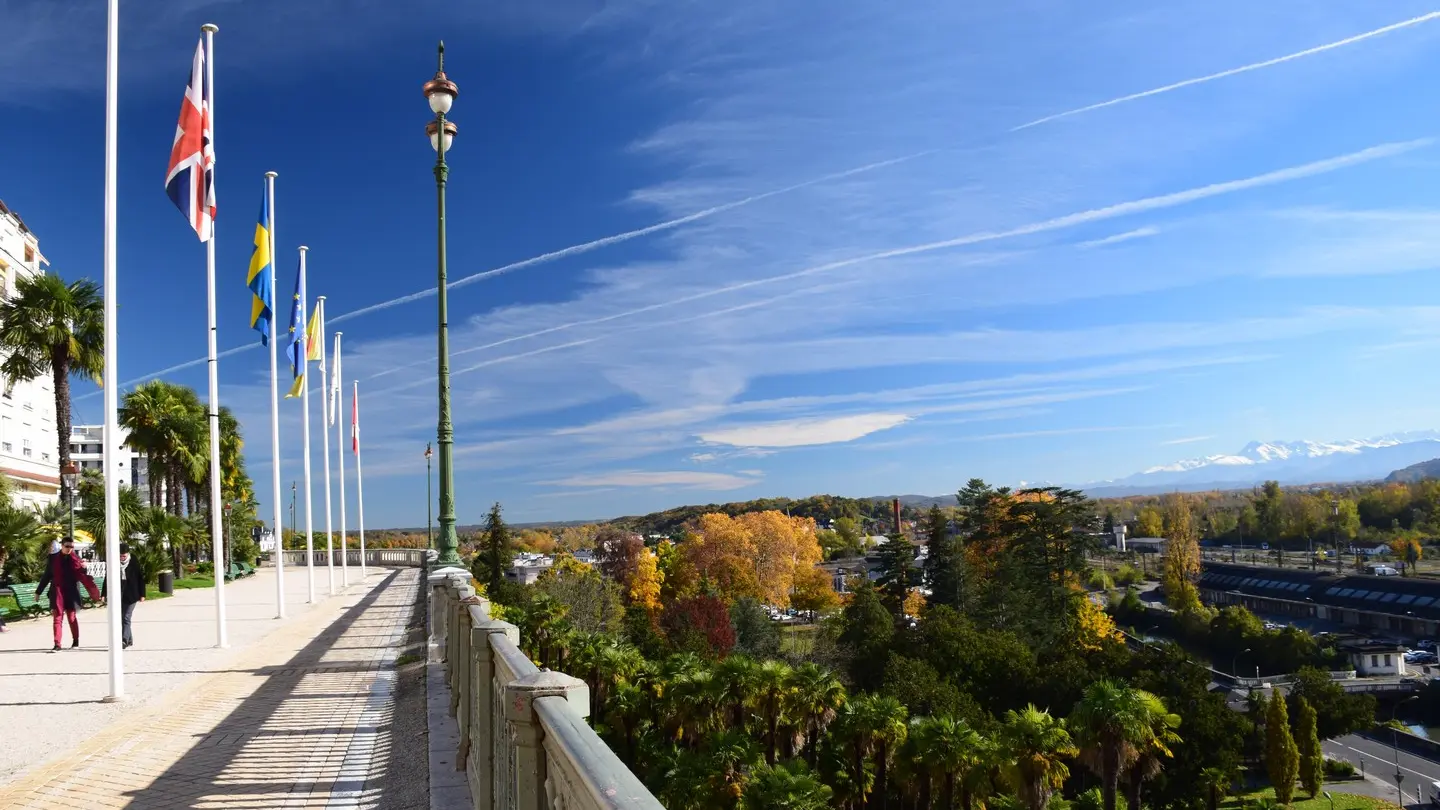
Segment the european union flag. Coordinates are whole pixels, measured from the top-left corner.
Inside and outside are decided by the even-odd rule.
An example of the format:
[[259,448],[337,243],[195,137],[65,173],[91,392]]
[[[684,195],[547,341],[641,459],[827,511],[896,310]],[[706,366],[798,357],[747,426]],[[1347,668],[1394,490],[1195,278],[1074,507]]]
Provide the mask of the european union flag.
[[297,266],[297,273],[288,332],[288,340],[287,355],[290,360],[294,380],[286,398],[292,398],[300,396],[303,390],[307,359],[305,325],[305,283],[303,264]]
[[261,333],[262,344],[268,345],[273,315],[273,296],[270,245],[271,214],[269,206],[268,195],[262,194],[262,206],[254,237],[254,244],[246,283],[252,293],[252,309],[249,326]]

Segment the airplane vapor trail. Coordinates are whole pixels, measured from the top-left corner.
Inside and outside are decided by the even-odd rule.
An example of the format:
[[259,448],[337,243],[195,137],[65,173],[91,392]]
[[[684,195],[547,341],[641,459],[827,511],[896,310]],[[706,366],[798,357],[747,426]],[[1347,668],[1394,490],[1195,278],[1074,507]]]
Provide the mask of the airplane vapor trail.
[[[1426,138],[1404,142],[1382,144],[1355,152],[1252,176],[1088,210],[1000,231],[983,231],[947,240],[895,248],[817,265],[794,272],[727,285],[610,315],[562,324],[457,352],[466,353],[566,330],[624,319],[729,293],[828,272],[865,263],[1043,233],[1114,218],[1177,206],[1213,197],[1314,176],[1397,155],[1430,145],[1434,140]],[[533,356],[554,349],[542,349],[493,359],[451,374],[456,374],[516,358]],[[759,306],[790,295],[785,293],[774,298],[747,304],[741,307]],[[373,376],[382,376],[419,364],[409,364],[380,372]],[[601,336],[554,347],[558,349],[598,340]]]
[[1012,128],[1009,132],[1015,132],[1084,113],[1170,92],[1176,90],[1274,66],[1343,47],[1398,30],[1425,23],[1440,17],[1440,12],[1429,13],[1339,40],[1278,57],[1178,82],[1046,116]]
[[[694,221],[779,195],[835,179],[839,179],[909,161],[942,150],[930,150],[892,159],[873,163],[755,195],[661,223],[564,248],[450,282],[446,288],[453,288],[535,265],[589,252],[606,246],[675,228]],[[1342,39],[1271,59],[1245,65],[1045,116],[1011,128],[1008,132],[1016,132],[1067,118],[1196,85],[1255,71],[1341,48],[1402,29],[1426,23],[1440,17],[1438,10]],[[334,323],[418,300],[436,294],[433,288],[333,316],[329,323]],[[174,366],[123,383],[127,386],[205,363],[204,357]],[[224,356],[259,347],[251,343],[220,353]],[[94,392],[75,398],[82,399],[100,394]]]
[[[852,176],[909,161],[931,154],[933,150],[873,163],[801,182],[702,210],[682,217],[561,249],[450,281],[445,285],[448,290],[529,267],[593,251],[611,245],[671,229],[727,211],[819,184]],[[330,323],[338,323],[362,315],[401,305],[435,295],[437,289],[431,288],[361,308],[330,319]]]

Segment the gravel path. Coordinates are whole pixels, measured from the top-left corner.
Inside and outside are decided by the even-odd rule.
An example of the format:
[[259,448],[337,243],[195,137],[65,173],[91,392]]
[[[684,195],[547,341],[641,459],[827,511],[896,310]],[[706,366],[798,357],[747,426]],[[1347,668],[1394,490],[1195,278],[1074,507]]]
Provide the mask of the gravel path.
[[253,576],[227,584],[229,649],[215,648],[213,589],[180,590],[173,598],[149,600],[137,606],[134,616],[135,646],[124,652],[127,699],[121,703],[102,703],[108,692],[108,668],[106,608],[80,611],[82,648],[51,653],[51,618],[8,622],[9,632],[0,634],[0,729],[6,729],[7,745],[0,745],[0,786],[64,755],[67,750],[112,723],[152,705],[159,698],[181,694],[204,674],[225,671],[275,633],[298,625],[319,632],[317,621],[329,621],[344,606],[353,606],[391,572],[371,567],[366,583],[359,582],[358,569],[351,569],[351,587],[329,598],[325,571],[316,569],[317,604],[307,605],[304,569],[286,568],[287,620],[275,620],[275,571],[266,567]]

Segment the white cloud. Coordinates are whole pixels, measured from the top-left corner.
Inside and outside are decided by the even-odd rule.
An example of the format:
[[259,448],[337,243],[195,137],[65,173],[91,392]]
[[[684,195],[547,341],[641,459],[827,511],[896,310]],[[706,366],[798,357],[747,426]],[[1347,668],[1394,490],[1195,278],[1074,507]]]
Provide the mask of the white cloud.
[[909,421],[912,417],[899,413],[869,413],[830,418],[809,418],[717,429],[702,432],[698,435],[705,442],[743,447],[795,447],[849,442],[873,433],[889,429]]
[[737,475],[722,473],[687,471],[631,471],[606,472],[589,475],[578,475],[558,480],[545,482],[550,485],[587,488],[594,487],[661,488],[671,487],[689,489],[718,491],[738,489],[758,483],[763,479],[757,475]]

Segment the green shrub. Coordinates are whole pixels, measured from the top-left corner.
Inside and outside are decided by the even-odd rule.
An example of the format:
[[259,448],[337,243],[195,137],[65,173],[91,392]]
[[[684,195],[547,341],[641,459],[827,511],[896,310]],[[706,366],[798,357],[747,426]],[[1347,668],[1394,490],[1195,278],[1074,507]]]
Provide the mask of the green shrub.
[[1088,589],[1093,591],[1110,590],[1115,587],[1115,583],[1108,573],[1102,570],[1095,569],[1091,571],[1086,583]]
[[1323,773],[1327,781],[1334,781],[1352,779],[1356,778],[1356,769],[1354,765],[1346,760],[1342,760],[1326,758],[1322,765]]
[[1122,564],[1116,571],[1112,578],[1115,585],[1121,587],[1125,587],[1138,585],[1144,580],[1140,570],[1129,564]]

